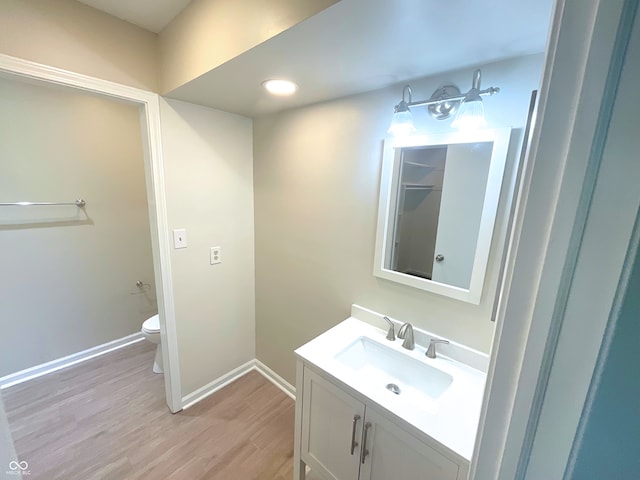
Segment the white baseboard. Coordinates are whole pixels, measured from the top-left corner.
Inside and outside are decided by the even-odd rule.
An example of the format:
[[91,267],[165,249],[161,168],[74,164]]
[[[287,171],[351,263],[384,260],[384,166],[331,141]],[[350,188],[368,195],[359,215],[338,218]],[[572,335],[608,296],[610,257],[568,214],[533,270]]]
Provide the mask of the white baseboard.
[[223,375],[195,391],[183,397],[182,401],[183,405],[183,410],[187,409],[226,386],[250,372],[255,370],[290,397],[295,400],[295,388],[271,369],[257,359],[253,359]]
[[183,397],[182,400],[183,410],[190,407],[219,390],[246,374],[250,371],[254,369],[255,364],[255,360],[251,360],[219,377],[208,384]]
[[256,359],[254,369],[264,376],[268,380],[270,381],[281,390],[290,397],[295,400],[296,396],[296,390],[294,386],[289,383],[283,378],[263,363],[260,360]]
[[36,378],[80,363],[96,357],[124,347],[140,341],[145,340],[140,331],[131,335],[79,352],[42,364],[1,377],[0,378],[0,389],[4,389]]
[[[77,364],[138,342],[144,340],[141,332],[136,333],[50,362],[26,369],[0,378],[0,389],[7,388]],[[253,359],[223,375],[215,380],[182,398],[182,408],[186,409],[190,407],[248,373],[255,370],[295,401],[296,388],[258,359]]]

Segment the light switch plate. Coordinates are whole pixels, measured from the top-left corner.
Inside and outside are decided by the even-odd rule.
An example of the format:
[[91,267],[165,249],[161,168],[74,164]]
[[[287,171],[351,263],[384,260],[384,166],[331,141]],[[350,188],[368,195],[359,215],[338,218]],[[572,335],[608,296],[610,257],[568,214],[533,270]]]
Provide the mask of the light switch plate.
[[187,241],[186,230],[184,229],[175,229],[177,230],[173,230],[174,240],[174,248],[177,249],[186,248],[187,246]]

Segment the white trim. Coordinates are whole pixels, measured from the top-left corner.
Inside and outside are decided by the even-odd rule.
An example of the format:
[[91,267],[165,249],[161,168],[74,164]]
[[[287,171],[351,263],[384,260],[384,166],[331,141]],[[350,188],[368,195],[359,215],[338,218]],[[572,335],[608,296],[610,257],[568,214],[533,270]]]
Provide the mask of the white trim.
[[505,277],[497,312],[497,322],[477,441],[471,465],[470,479],[501,478],[521,478],[525,472],[519,470],[519,459],[528,457],[527,430],[531,415],[536,416],[536,387],[544,366],[553,356],[553,352],[545,352],[548,336],[553,334],[554,309],[562,300],[567,285],[566,266],[572,255],[571,239],[580,208],[582,186],[587,174],[587,165],[608,69],[602,67],[609,64],[618,22],[611,20],[620,13],[622,1],[608,2],[601,0],[587,0],[576,2],[557,0],[540,94],[539,110],[518,198],[517,211],[505,269]]
[[[416,288],[478,305],[481,300],[495,224],[511,133],[511,128],[486,129],[469,132],[455,132],[444,134],[418,135],[402,138],[389,138],[384,141],[382,171],[381,176],[373,271],[374,276]],[[398,272],[386,267],[387,259],[391,254],[389,245],[393,242],[393,210],[397,193],[394,186],[399,181],[401,148],[419,146],[464,144],[478,142],[493,142],[490,162],[472,270],[468,289],[442,283]]]
[[97,78],[72,72],[3,54],[0,54],[0,70],[9,74],[69,87],[71,87],[92,93],[96,93],[131,101],[135,103],[146,103],[157,97],[155,93]]
[[[145,340],[141,332],[133,334],[95,347],[11,374],[0,378],[0,390],[67,368],[97,357]],[[187,395],[181,401],[181,409],[186,409],[192,406],[238,379],[252,371],[256,371],[287,395],[295,401],[296,397],[296,388],[258,359],[253,359],[219,377],[210,383]]]
[[252,371],[256,371],[295,401],[295,395],[296,389],[283,378],[259,360],[253,359],[221,376],[206,385],[187,395],[182,400],[182,409],[186,410],[201,401]]
[[149,140],[148,151],[156,153],[148,155],[152,161],[146,165],[150,174],[146,174],[147,182],[147,192],[150,210],[151,226],[154,230],[152,236],[152,247],[154,259],[154,266],[159,264],[160,268],[154,268],[156,285],[161,285],[161,289],[156,291],[158,300],[158,308],[160,315],[161,343],[165,376],[165,388],[167,403],[171,411],[175,413],[182,408],[182,395],[176,322],[171,263],[171,242],[168,224],[164,174],[164,158],[162,152],[159,96],[154,95],[151,101],[147,103],[145,111],[146,115],[146,122],[140,122],[148,127],[147,136]]
[[[621,12],[608,2],[602,6],[607,12],[598,12],[599,22],[608,25],[613,49],[603,58],[596,56],[591,64],[607,73],[602,95],[595,128],[586,153],[588,162],[563,273],[562,287],[554,310],[534,402],[519,468],[520,478],[558,478],[566,474],[567,464],[591,384],[609,319],[615,312],[616,289],[622,287],[625,259],[640,206],[640,190],[636,179],[640,177],[640,164],[635,160],[639,143],[637,137],[625,128],[629,119],[636,115],[637,104],[628,100],[634,94],[640,73],[640,25],[637,0],[622,0],[623,8]],[[576,143],[587,143],[587,139],[580,138]],[[587,101],[592,101],[593,89]],[[604,51],[601,43],[597,50]],[[579,362],[575,361],[579,351]]]
[[155,93],[124,85],[0,54],[0,72],[77,89],[88,92],[135,103],[141,107],[141,130],[147,141],[143,142],[152,244],[156,285],[160,286],[157,292],[158,311],[160,315],[161,341],[163,353],[166,400],[170,410],[175,413],[182,408],[181,389],[178,350],[170,259],[171,252],[167,216],[161,136],[159,98]]
[[565,478],[574,478],[577,458],[582,448],[587,427],[589,422],[584,420],[591,416],[596,398],[601,388],[602,382],[611,352],[619,322],[627,301],[632,294],[629,285],[640,254],[640,216],[637,216],[630,244],[623,265],[619,284],[617,288],[610,315],[606,326],[591,383],[585,401],[584,407],[579,424],[577,428],[571,453],[567,464]]
[[102,344],[61,358],[32,367],[1,377],[0,378],[0,390],[49,374],[62,369],[70,367],[97,357],[103,355],[144,340],[140,331],[131,335]]
[[294,400],[296,399],[296,388],[292,385],[270,368],[262,362],[256,358],[254,369],[277,387],[281,390],[287,395]]
[[185,410],[228,385],[255,369],[255,360],[251,360],[236,368],[189,394],[182,398],[182,409]]

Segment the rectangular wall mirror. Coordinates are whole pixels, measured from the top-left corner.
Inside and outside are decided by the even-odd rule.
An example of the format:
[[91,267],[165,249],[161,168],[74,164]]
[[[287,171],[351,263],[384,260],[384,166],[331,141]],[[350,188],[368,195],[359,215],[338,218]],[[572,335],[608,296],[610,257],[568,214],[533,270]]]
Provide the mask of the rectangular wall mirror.
[[424,135],[386,140],[384,145],[374,269],[375,276],[472,303],[480,303],[504,172],[511,128],[433,135]]

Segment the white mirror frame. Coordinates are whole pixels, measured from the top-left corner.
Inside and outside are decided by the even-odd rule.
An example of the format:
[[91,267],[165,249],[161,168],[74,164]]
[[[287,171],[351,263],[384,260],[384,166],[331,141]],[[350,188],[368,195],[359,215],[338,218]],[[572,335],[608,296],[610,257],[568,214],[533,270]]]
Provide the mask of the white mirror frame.
[[[379,200],[377,231],[373,273],[377,277],[470,303],[479,304],[481,299],[493,233],[500,196],[511,132],[511,128],[477,130],[470,132],[455,132],[443,134],[423,135],[414,135],[402,138],[388,138],[384,143]],[[493,146],[476,248],[469,289],[462,288],[437,282],[384,268],[385,253],[392,234],[392,224],[391,213],[394,209],[395,193],[393,186],[396,182],[399,169],[400,148],[411,147],[461,144],[493,141]]]

